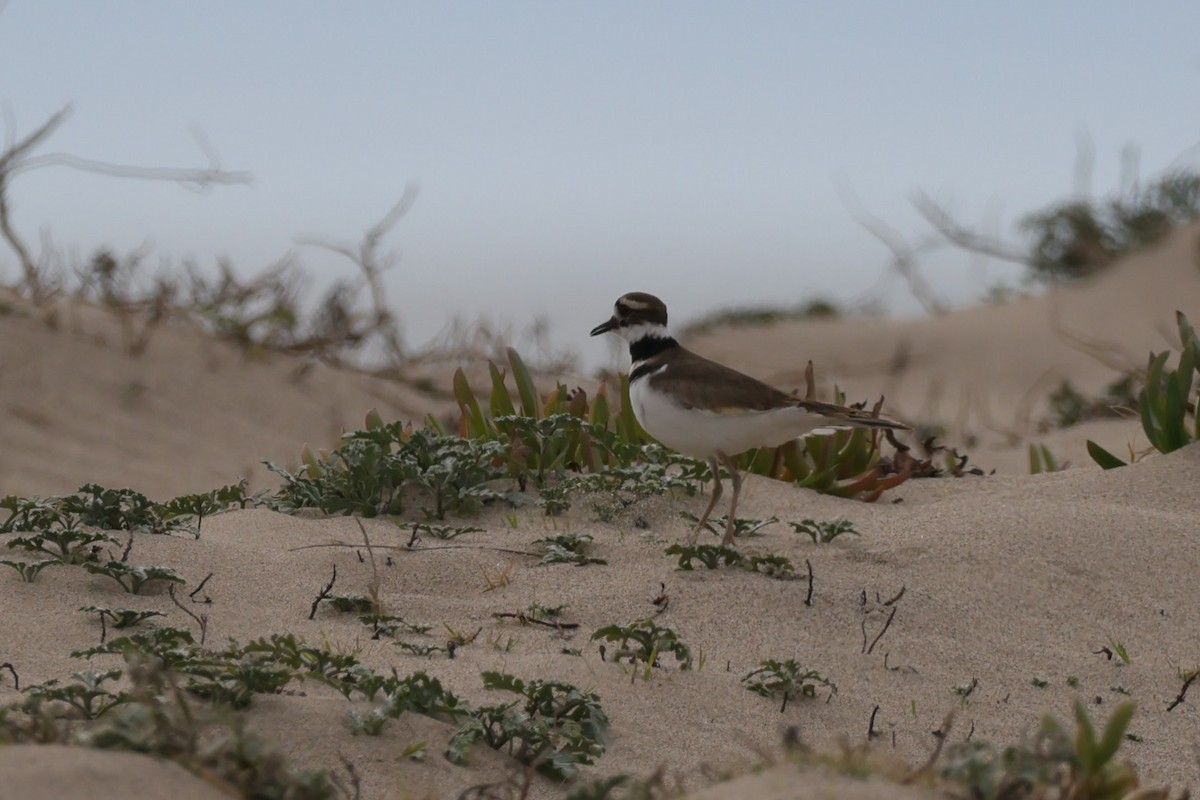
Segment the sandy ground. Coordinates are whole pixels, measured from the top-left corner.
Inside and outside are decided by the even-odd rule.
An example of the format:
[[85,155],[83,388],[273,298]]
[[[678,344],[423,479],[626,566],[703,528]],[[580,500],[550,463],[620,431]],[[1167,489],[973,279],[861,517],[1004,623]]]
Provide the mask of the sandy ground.
[[[900,797],[879,783],[809,772],[802,781],[780,748],[786,729],[822,753],[865,740],[873,708],[878,758],[906,766],[923,762],[947,713],[956,713],[949,737],[1014,743],[1033,732],[1048,711],[1066,720],[1077,697],[1100,719],[1128,696],[1139,704],[1124,753],[1151,783],[1200,786],[1200,696],[1166,711],[1181,686],[1180,672],[1200,668],[1200,615],[1194,603],[1200,529],[1200,445],[1106,473],[1091,465],[1082,443],[1095,437],[1117,453],[1144,440],[1135,421],[1114,420],[1041,434],[1033,428],[1045,393],[1064,377],[1089,394],[1102,388],[1114,372],[1054,334],[1055,317],[1076,335],[1110,343],[1134,364],[1167,345],[1176,307],[1200,321],[1199,227],[1192,227],[1088,284],[1037,298],[915,321],[847,320],[718,332],[694,343],[697,349],[788,387],[811,356],[822,380],[837,381],[854,397],[886,392],[894,415],[945,425],[952,445],[974,436],[973,462],[998,474],[907,482],[874,504],[842,500],[751,477],[743,494],[741,513],[784,520],[741,544],[747,553],[776,553],[813,567],[813,604],[805,605],[807,579],[784,581],[736,570],[680,572],[663,550],[689,533],[680,511],[700,512],[706,498],[662,496],[640,502],[610,522],[597,521],[584,500],[558,519],[531,508],[486,510],[453,550],[430,538],[406,550],[407,535],[388,519],[364,521],[377,553],[392,557],[378,571],[387,610],[435,626],[431,643],[446,629],[483,631],[453,659],[410,656],[370,635],[353,617],[326,609],[307,620],[313,598],[336,564],[342,592],[364,592],[371,574],[354,520],[292,517],[258,509],[208,518],[199,538],[138,535],[130,561],[173,566],[193,586],[210,572],[209,642],[247,639],[287,631],[337,647],[361,648],[360,658],[378,670],[427,671],[473,702],[495,702],[479,681],[483,669],[563,680],[597,692],[612,722],[612,742],[586,777],[665,770],[670,779],[705,797]],[[293,463],[303,441],[327,444],[375,405],[388,418],[423,415],[433,401],[382,381],[274,356],[254,358],[183,330],[162,331],[142,358],[131,360],[101,319],[64,320],[55,331],[30,316],[0,315],[0,494],[63,493],[85,482],[133,486],[160,498],[228,483],[247,473],[267,486],[258,458]],[[478,745],[470,767],[451,766],[440,755],[452,726],[408,714],[375,737],[350,735],[346,711],[371,706],[307,684],[302,694],[260,697],[249,712],[250,726],[304,765],[336,768],[344,755],[363,777],[363,798],[445,797],[513,773],[513,761]],[[96,617],[77,610],[91,604],[161,610],[173,626],[193,624],[161,593],[127,596],[109,579],[58,567],[26,585],[10,569],[0,576],[0,660],[15,664],[24,684],[64,677],[89,665],[68,655],[100,640]],[[168,765],[125,754],[0,748],[0,784],[30,798],[150,796],[133,781],[151,780],[155,796],[218,797],[221,789]],[[672,627],[704,660],[701,670],[658,669],[649,680],[603,659],[588,635],[601,626],[652,617],[661,585],[671,601],[655,621]],[[780,707],[741,688],[740,678],[765,658],[792,659],[827,676],[838,689]],[[606,566],[536,566],[537,557],[516,554],[540,536],[567,531],[591,534]],[[577,634],[496,621],[492,613],[521,611],[532,603],[564,605]],[[783,523],[841,516],[861,533],[819,547]],[[1028,476],[1025,445],[1044,441],[1071,470]],[[869,654],[862,649],[883,627],[886,600],[904,589],[893,622]],[[711,776],[773,762],[779,767],[713,786]],[[1118,641],[1128,649],[1130,664],[1112,662],[1095,651]],[[564,789],[539,778],[531,796],[558,797]],[[17,698],[6,672],[0,672],[0,703]],[[509,584],[486,592],[486,576],[505,571]],[[799,356],[782,365],[772,357],[793,344]],[[424,759],[401,758],[406,747],[423,742]]]

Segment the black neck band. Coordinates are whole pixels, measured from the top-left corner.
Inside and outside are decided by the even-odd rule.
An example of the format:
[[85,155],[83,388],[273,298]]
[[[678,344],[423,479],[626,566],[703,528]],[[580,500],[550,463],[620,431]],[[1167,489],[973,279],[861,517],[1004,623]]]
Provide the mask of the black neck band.
[[653,357],[671,348],[678,347],[678,342],[668,335],[664,337],[647,336],[630,343],[629,350],[632,362],[636,363]]

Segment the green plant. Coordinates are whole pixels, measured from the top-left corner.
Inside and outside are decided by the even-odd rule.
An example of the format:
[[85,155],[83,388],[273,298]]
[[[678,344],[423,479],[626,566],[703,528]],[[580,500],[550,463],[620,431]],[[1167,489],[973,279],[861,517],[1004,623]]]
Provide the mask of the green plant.
[[159,506],[159,513],[164,521],[169,524],[181,524],[195,518],[194,534],[199,536],[204,518],[234,507],[245,508],[251,504],[257,504],[258,499],[247,495],[247,482],[244,480],[236,484],[227,485],[207,492],[177,496]]
[[417,656],[428,656],[438,652],[447,652],[447,648],[442,646],[418,643],[413,643],[402,641],[395,641],[394,645],[404,651]]
[[55,679],[27,688],[26,693],[28,699],[36,703],[58,701],[74,709],[83,719],[94,720],[116,706],[129,700],[131,696],[125,692],[112,692],[104,685],[119,680],[123,673],[123,669],[115,668],[99,672],[86,671],[73,673],[74,683],[61,684]]
[[171,568],[160,566],[139,566],[113,560],[102,563],[89,562],[82,564],[88,572],[113,578],[127,593],[138,594],[148,584],[155,581],[177,584],[183,584],[187,582]]
[[580,766],[591,764],[604,752],[608,740],[609,722],[597,695],[560,681],[540,680],[524,681],[508,674],[488,671],[482,674],[484,686],[490,690],[507,691],[518,695],[519,699],[508,703],[475,709],[449,740],[445,755],[452,763],[467,764],[471,746],[477,741],[482,741],[495,750],[507,749],[508,753],[523,763],[529,764],[546,776],[559,781],[571,780],[577,774]]
[[484,528],[473,526],[459,526],[441,525],[419,522],[409,524],[396,521],[397,526],[411,531],[414,537],[422,535],[427,535],[440,540],[450,540],[469,533],[484,532]]
[[63,507],[64,501],[61,497],[39,498],[25,498],[13,495],[9,495],[0,500],[0,509],[9,511],[9,516],[0,527],[0,533],[7,533],[16,531],[31,532],[41,532],[56,529],[77,530],[80,524],[75,515],[66,512]]
[[593,538],[590,534],[565,533],[537,539],[532,544],[541,546],[544,552],[537,565],[545,565],[565,563],[580,566],[591,564],[608,564],[605,559],[587,555],[586,552],[590,547]]
[[[1137,395],[1137,404],[1144,431],[1151,445],[1161,453],[1170,453],[1200,438],[1200,417],[1197,413],[1197,401],[1193,396],[1194,373],[1200,372],[1200,340],[1183,312],[1176,312],[1176,321],[1182,346],[1176,369],[1166,369],[1170,351],[1150,355],[1146,372],[1144,385]],[[1103,469],[1111,469],[1126,464],[1094,441],[1088,440],[1087,448],[1090,455]]]
[[298,473],[294,474],[270,462],[263,462],[268,469],[279,475],[284,481],[275,498],[281,510],[288,511],[303,508],[315,508],[327,514],[360,514],[366,518],[384,514],[399,514],[403,509],[404,465],[402,459],[375,443],[362,440],[349,440],[320,460],[306,446],[302,453],[303,465]]
[[47,567],[63,564],[60,559],[47,559],[31,563],[22,561],[0,560],[0,565],[11,567],[16,571],[24,582],[28,583],[32,583],[40,572]]
[[758,667],[748,673],[741,679],[741,686],[766,698],[782,697],[780,712],[784,712],[790,699],[798,697],[814,697],[818,686],[822,686],[831,689],[831,695],[837,691],[836,686],[817,670],[804,670],[793,658],[783,661],[768,659],[761,662]]
[[1135,189],[1125,196],[1117,196],[1101,203],[1083,200],[1071,200],[1025,216],[1018,225],[1034,237],[1030,260],[1034,277],[1048,281],[1084,277],[1104,268],[1120,255],[1155,242],[1171,228],[1195,218],[1200,212],[1200,175],[1188,171],[1168,172],[1143,189]]
[[350,722],[351,734],[356,735],[361,733],[371,736],[377,736],[381,734],[384,726],[389,718],[383,706],[371,709],[365,716],[352,709],[347,712]]
[[679,556],[677,569],[687,571],[694,570],[694,562],[699,561],[706,569],[717,569],[730,566],[736,566],[751,572],[755,572],[779,579],[790,579],[795,577],[795,569],[791,561],[785,557],[773,554],[759,555],[745,555],[735,548],[718,545],[689,545],[673,544],[665,550],[665,554]]
[[77,495],[64,498],[66,512],[77,514],[81,524],[101,530],[139,531],[164,534],[171,526],[163,517],[160,506],[151,501],[144,495],[131,489],[110,489],[94,484],[86,484],[79,489]]
[[340,613],[370,614],[378,612],[375,601],[368,596],[352,594],[328,594],[322,600]]
[[947,747],[947,763],[941,775],[964,785],[973,796],[985,800],[1031,796],[1032,790],[1041,789],[1054,796],[1076,800],[1113,800],[1130,797],[1139,784],[1132,767],[1114,761],[1136,707],[1131,701],[1118,704],[1100,734],[1079,701],[1074,704],[1075,728],[1071,733],[1052,715],[1045,718],[1032,745],[1014,746],[1000,750],[985,742],[966,740]]
[[659,667],[659,656],[667,652],[673,655],[681,670],[691,670],[693,660],[690,648],[671,627],[657,625],[653,620],[645,619],[626,625],[609,625],[596,630],[591,637],[592,641],[600,640],[618,643],[619,649],[611,655],[614,662],[627,660],[635,664],[640,661],[649,667]]
[[381,614],[365,614],[358,617],[359,621],[372,628],[372,639],[378,639],[382,636],[394,636],[400,630],[415,634],[426,634],[432,629],[432,625],[420,623],[411,623],[398,616]]
[[331,800],[338,795],[328,773],[291,770],[281,755],[247,732],[242,719],[223,713],[211,714],[190,705],[177,688],[171,674],[156,661],[131,654],[125,672],[130,688],[119,703],[102,695],[93,699],[93,711],[106,702],[108,706],[96,721],[84,724],[60,720],[38,697],[27,698],[23,723],[30,732],[22,734],[15,719],[4,720],[4,712],[0,710],[0,740],[24,736],[40,742],[53,742],[145,753],[174,762],[208,780],[215,780],[239,796],[301,800]]
[[[242,484],[222,488],[203,495],[184,496],[162,504],[152,502],[145,495],[130,489],[109,489],[92,483],[83,485],[75,494],[61,497],[27,498],[8,496],[0,501],[0,509],[8,510],[9,516],[0,527],[0,533],[19,531],[34,534],[19,540],[69,563],[77,563],[87,557],[83,549],[94,543],[115,541],[99,531],[123,531],[157,533],[170,533],[188,529],[192,518],[239,503],[249,502]],[[57,548],[57,553],[47,547],[37,547],[37,541]],[[23,543],[9,546],[29,546]]]
[[572,475],[542,487],[539,503],[546,511],[547,515],[557,515],[570,508],[570,497],[579,494],[595,495],[605,499],[593,505],[598,517],[609,521],[616,511],[647,497],[659,495],[677,490],[693,496],[699,489],[701,478],[707,468],[703,463],[675,454],[656,444],[637,445],[617,444],[614,449],[618,463],[602,472]]
[[743,569],[765,575],[772,578],[783,580],[790,580],[796,578],[795,566],[788,558],[775,554],[767,554],[763,555],[751,555],[742,563]]
[[116,540],[106,534],[84,531],[71,527],[50,529],[28,536],[15,537],[7,542],[7,548],[20,548],[32,552],[41,552],[60,562],[67,564],[77,564],[97,559],[99,549],[102,544],[115,544]]
[[395,681],[388,688],[385,706],[388,716],[395,718],[406,712],[417,713],[437,719],[448,720],[455,720],[469,713],[469,706],[465,700],[444,688],[440,682],[423,672],[416,672]]
[[1070,462],[1064,462],[1061,466],[1045,444],[1032,444],[1028,447],[1030,474],[1036,474],[1060,471],[1068,466]]
[[365,517],[402,512],[406,488],[425,494],[434,506],[425,513],[440,520],[450,511],[472,513],[485,503],[500,499],[503,495],[486,485],[505,475],[500,466],[503,452],[498,442],[466,440],[444,434],[433,428],[416,429],[398,422],[384,425],[377,414],[369,415],[367,428],[344,435],[341,447],[319,458],[306,447],[302,453],[303,468],[296,475],[267,461],[265,465],[284,479],[276,499],[282,509],[315,508],[330,514],[360,514]]
[[851,522],[845,518],[839,517],[832,520],[820,522],[807,518],[799,522],[789,522],[795,532],[806,534],[811,538],[814,544],[827,544],[833,541],[842,534],[860,535]]
[[404,472],[405,478],[428,495],[435,505],[426,513],[440,520],[451,510],[463,513],[474,513],[485,503],[501,499],[503,495],[487,486],[488,482],[501,478],[505,475],[498,465],[503,455],[503,449],[498,442],[478,441],[440,435],[428,429],[420,429],[413,432],[407,443],[408,460]]
[[668,555],[678,555],[678,570],[690,571],[694,569],[693,562],[698,560],[707,569],[716,569],[723,566],[739,565],[743,562],[744,556],[738,549],[719,545],[710,545],[706,544],[688,545],[675,544],[668,547],[664,552]]
[[758,306],[742,307],[731,307],[719,309],[685,325],[680,331],[681,336],[688,338],[701,335],[722,327],[738,328],[771,325],[792,320],[837,318],[842,312],[834,302],[823,298],[816,298],[791,307]]
[[162,612],[150,610],[143,611],[128,609],[110,609],[106,607],[90,605],[79,608],[80,611],[97,614],[102,618],[107,618],[114,629],[122,629],[135,626],[148,619],[158,616],[166,616]]
[[[759,535],[761,530],[770,525],[779,522],[778,516],[765,519],[734,518],[734,537],[742,538]],[[717,518],[710,517],[705,524],[705,529],[716,535],[723,535],[727,522],[728,515]],[[682,512],[681,516],[694,523],[699,521],[697,517],[687,512]]]
[[463,371],[456,371],[453,378],[454,395],[461,412],[459,435],[473,439],[501,441],[505,447],[505,462],[508,472],[524,487],[528,479],[544,488],[550,476],[562,477],[568,469],[596,472],[622,463],[627,464],[613,448],[618,444],[639,445],[647,440],[626,402],[618,409],[611,409],[602,386],[590,404],[583,389],[570,390],[560,384],[543,400],[537,393],[532,375],[517,352],[509,347],[506,353],[516,388],[516,399],[507,384],[508,374],[489,361],[491,386],[486,407],[480,404]]
[[165,669],[172,671],[183,671],[187,664],[197,659],[200,651],[192,634],[186,630],[169,626],[151,625],[145,630],[128,635],[111,639],[107,642],[92,648],[71,652],[72,657],[90,659],[98,655],[116,654],[124,656],[128,660],[132,655],[155,659]]

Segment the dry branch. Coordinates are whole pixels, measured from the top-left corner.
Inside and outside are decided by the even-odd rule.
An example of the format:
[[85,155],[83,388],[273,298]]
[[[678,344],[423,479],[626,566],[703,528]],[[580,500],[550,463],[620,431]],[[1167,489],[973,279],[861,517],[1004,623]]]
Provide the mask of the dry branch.
[[22,138],[17,138],[11,118],[6,118],[6,145],[0,156],[0,235],[17,257],[23,277],[19,285],[35,303],[42,304],[53,298],[56,292],[45,274],[44,258],[36,261],[12,224],[8,195],[12,178],[21,173],[50,166],[57,166],[114,177],[169,182],[196,189],[205,189],[218,184],[248,183],[251,179],[250,173],[222,169],[213,149],[201,141],[201,148],[208,158],[208,166],[199,168],[150,167],[120,164],[85,158],[67,153],[52,153],[34,156],[34,151],[48,139],[69,116],[72,110],[69,105],[52,115],[36,129]]

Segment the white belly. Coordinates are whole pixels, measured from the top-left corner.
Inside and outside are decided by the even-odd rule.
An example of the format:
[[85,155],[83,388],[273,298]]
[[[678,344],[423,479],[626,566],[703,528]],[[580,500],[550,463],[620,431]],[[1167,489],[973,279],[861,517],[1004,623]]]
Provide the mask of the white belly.
[[639,380],[630,385],[630,398],[635,417],[646,431],[665,446],[689,456],[705,459],[719,451],[728,455],[734,455],[756,447],[774,447],[823,427],[828,427],[830,419],[793,407],[789,407],[767,411],[722,412],[685,408],[671,401],[669,397],[650,389],[646,380]]

